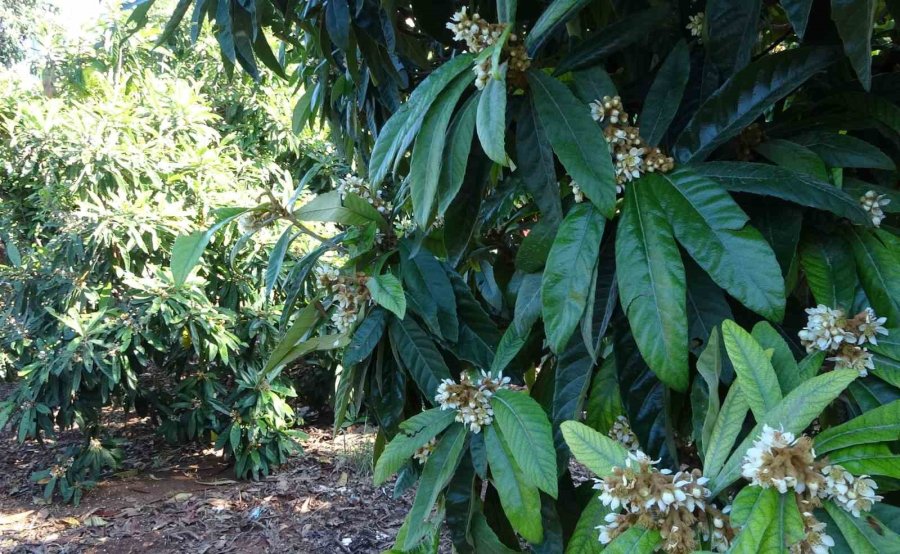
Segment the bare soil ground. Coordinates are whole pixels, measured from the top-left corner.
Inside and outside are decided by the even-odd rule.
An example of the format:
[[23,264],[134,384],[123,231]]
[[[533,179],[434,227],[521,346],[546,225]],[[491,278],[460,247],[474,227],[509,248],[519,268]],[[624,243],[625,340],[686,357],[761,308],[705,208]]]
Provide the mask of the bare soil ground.
[[236,481],[232,470],[213,452],[194,445],[173,448],[158,438],[146,421],[118,416],[116,436],[128,439],[124,464],[120,472],[105,479],[76,507],[42,501],[41,488],[28,480],[31,472],[52,465],[58,451],[78,438],[76,433],[66,433],[42,446],[30,441],[20,446],[9,429],[0,430],[0,553],[154,553],[187,552],[194,554],[239,552],[322,553],[375,553],[390,548],[412,500],[409,494],[398,500],[391,499],[393,485],[372,486],[370,459],[375,433],[362,427],[333,438],[329,427],[313,426],[305,429],[312,437],[304,443],[305,455],[295,457],[272,476],[260,482]]

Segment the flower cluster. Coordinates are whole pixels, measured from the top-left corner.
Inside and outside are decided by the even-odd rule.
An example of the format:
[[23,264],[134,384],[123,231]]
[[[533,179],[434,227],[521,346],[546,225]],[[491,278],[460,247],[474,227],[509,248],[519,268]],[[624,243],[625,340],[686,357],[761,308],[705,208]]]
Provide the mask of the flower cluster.
[[370,295],[365,283],[367,276],[363,273],[358,273],[353,276],[341,275],[334,267],[322,266],[316,269],[317,284],[332,294],[332,305],[336,307],[331,317],[332,322],[338,331],[342,333],[349,331],[357,320],[360,312],[370,299]]
[[886,198],[886,196],[871,190],[862,195],[859,199],[861,206],[869,215],[874,226],[879,227],[884,218],[886,217],[882,208],[890,203],[890,199]]
[[855,476],[839,465],[816,460],[811,438],[805,435],[798,438],[792,433],[776,430],[764,424],[762,433],[746,453],[742,465],[742,476],[763,488],[775,487],[780,493],[786,493],[791,487],[797,494],[796,499],[803,515],[806,534],[804,539],[792,547],[792,552],[826,553],[834,543],[833,539],[825,533],[826,526],[814,517],[813,510],[821,505],[821,499],[829,499],[856,517],[861,517],[861,513],[869,511],[882,497],[875,494],[876,483],[866,475]]
[[[469,51],[473,53],[479,53],[496,44],[502,36],[506,28],[505,24],[488,23],[478,13],[468,14],[467,8],[463,7],[457,12],[453,14],[446,26],[454,35],[454,40],[465,42]],[[511,71],[524,72],[529,68],[531,62],[523,44],[515,33],[510,33],[503,47],[503,51],[508,57],[508,66]],[[493,71],[492,56],[487,56],[472,68],[476,75],[475,85],[479,89],[484,89]]]
[[699,12],[699,13],[689,16],[689,22],[686,26],[692,36],[698,37],[698,42],[702,42],[702,38],[705,22],[705,12]]
[[508,387],[510,379],[501,375],[495,378],[490,374],[482,371],[481,376],[474,380],[469,374],[463,374],[458,384],[451,379],[444,379],[438,388],[435,400],[440,406],[441,410],[457,410],[455,420],[468,426],[473,433],[479,433],[481,428],[492,423],[493,419],[493,411],[490,401],[493,395],[497,390]]
[[867,308],[852,318],[847,318],[842,310],[830,308],[821,304],[816,307],[807,309],[808,319],[807,325],[797,334],[809,353],[817,350],[835,354],[827,360],[835,362],[838,369],[848,368],[857,370],[861,376],[865,376],[874,366],[872,354],[862,345],[869,343],[877,345],[877,334],[887,335],[888,331],[884,326],[886,318],[877,316],[872,308]]
[[[659,530],[666,551],[680,554],[695,551],[697,546],[695,528],[706,526],[705,534],[709,537],[712,532],[708,524],[709,514],[718,519],[720,531],[726,525],[721,513],[706,504],[710,492],[705,486],[708,479],[702,476],[699,470],[673,472],[667,469],[658,470],[655,466],[660,460],[655,460],[638,450],[629,454],[624,467],[614,467],[610,475],[597,481],[594,488],[600,490],[600,501],[613,511],[605,517],[606,524],[598,526],[600,543],[607,544],[632,526]],[[720,532],[720,536],[725,537],[726,533]]]
[[345,177],[338,179],[337,190],[340,194],[343,201],[348,193],[352,193],[357,195],[364,199],[380,213],[384,215],[389,213],[392,209],[392,203],[383,199],[383,190],[378,190],[374,194],[366,182],[361,178],[348,173]]
[[605,136],[614,159],[616,176],[617,192],[622,194],[625,184],[647,172],[668,172],[674,168],[674,159],[666,155],[657,147],[646,147],[640,135],[640,128],[629,125],[630,116],[624,109],[620,97],[606,96],[589,104],[594,121],[606,123]]
[[416,450],[413,457],[418,463],[424,465],[428,458],[431,454],[435,448],[437,443],[436,438],[432,438],[424,445]]
[[631,429],[629,421],[625,416],[619,415],[616,419],[609,431],[608,436],[618,442],[623,446],[630,451],[637,451],[640,447],[638,439]]

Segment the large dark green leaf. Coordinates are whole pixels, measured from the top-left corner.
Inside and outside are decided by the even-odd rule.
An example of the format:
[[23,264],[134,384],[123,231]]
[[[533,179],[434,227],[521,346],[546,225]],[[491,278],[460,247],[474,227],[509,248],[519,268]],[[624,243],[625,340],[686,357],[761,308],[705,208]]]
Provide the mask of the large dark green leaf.
[[569,55],[564,58],[557,67],[555,73],[560,74],[573,70],[593,65],[608,56],[647,37],[654,29],[672,15],[668,7],[658,6],[628,16],[603,28],[596,31],[581,43],[576,46]]
[[813,0],[781,0],[781,4],[784,9],[791,24],[795,32],[801,40],[804,36],[813,2]]
[[461,358],[471,362],[481,369],[486,369],[491,366],[501,335],[495,324],[472,293],[468,286],[461,277],[448,267],[447,272],[451,282],[457,303],[457,312],[459,316],[459,340],[453,347],[454,353]]
[[891,171],[895,170],[895,163],[879,149],[871,144],[855,137],[839,133],[814,131],[796,137],[792,137],[792,141],[807,147],[818,155],[831,167],[855,168],[871,168]]
[[389,326],[389,334],[392,342],[404,366],[416,382],[428,402],[433,403],[436,392],[441,380],[450,378],[450,372],[441,355],[430,338],[415,322],[408,316],[403,320],[392,319]]
[[595,363],[599,356],[603,341],[614,312],[618,305],[618,289],[615,268],[615,242],[608,240],[602,247],[591,286],[585,313],[581,322],[581,334],[584,344]]
[[666,215],[650,187],[644,186],[648,176],[655,178],[655,174],[649,174],[628,187],[616,237],[616,259],[617,275],[622,305],[627,315],[637,344],[648,365],[661,380],[676,390],[685,391],[688,385],[688,338],[685,299],[686,291],[684,267]]
[[444,216],[462,186],[468,165],[471,148],[478,102],[478,96],[474,95],[464,104],[455,117],[448,131],[448,142],[445,148],[438,186],[437,196],[438,214]]
[[706,33],[704,38],[708,60],[714,65],[720,82],[744,68],[749,62],[758,38],[758,26],[762,0],[708,0],[706,4],[704,28]]
[[900,246],[896,243],[896,239],[885,233],[853,228],[848,237],[853,251],[860,280],[873,308],[879,316],[887,317],[890,322],[900,322]]
[[721,288],[710,278],[708,274],[689,257],[685,257],[684,262],[687,279],[686,301],[690,347],[694,353],[698,354],[709,338],[713,329],[727,319],[734,319],[731,309]]
[[477,135],[484,151],[491,160],[504,166],[510,165],[505,146],[507,93],[506,74],[508,65],[504,63],[498,70],[496,75],[491,76],[480,95],[477,108],[476,129]]
[[596,528],[605,524],[605,517],[610,511],[600,500],[599,495],[592,495],[579,517],[578,521],[566,547],[565,554],[599,554],[603,551],[604,545],[598,541],[598,533]]
[[734,75],[704,102],[684,129],[676,142],[672,153],[680,162],[701,161],[707,157],[718,147],[739,133],[776,102],[834,61],[834,51],[828,48],[813,48],[805,47],[762,57]]
[[432,332],[451,342],[456,342],[459,337],[458,315],[452,285],[441,263],[427,250],[422,249],[410,259],[407,245],[400,245],[402,276],[409,298],[409,306],[421,316]]
[[540,317],[541,311],[541,291],[542,273],[530,273],[523,275],[516,298],[513,326],[519,335],[524,336],[528,333],[535,321]]
[[472,516],[478,508],[480,497],[480,490],[475,492],[475,471],[472,463],[470,451],[464,451],[456,471],[448,485],[445,497],[446,521],[455,550],[460,554],[475,554],[471,533]]
[[874,17],[877,4],[876,0],[831,0],[831,16],[834,21],[842,40],[845,53],[849,59],[863,87],[867,90],[871,87],[871,76],[872,50],[871,43],[874,24]]
[[347,348],[345,349],[342,363],[344,367],[348,367],[358,363],[367,357],[374,349],[382,337],[387,325],[388,312],[382,308],[376,306],[357,328]]
[[544,411],[538,403],[525,393],[506,390],[498,390],[491,399],[495,419],[507,446],[519,467],[526,482],[537,487],[555,498],[557,494],[557,469],[552,446],[553,442],[551,426]]
[[[668,219],[676,237],[694,259],[712,278],[717,284],[750,309],[770,319],[781,320],[784,314],[784,282],[779,265],[771,248],[756,229],[748,225],[748,218],[727,192],[711,180],[694,174],[689,170],[678,170],[670,174],[649,174],[642,179],[643,186],[651,187],[660,204],[668,214]],[[754,271],[747,271],[748,264],[753,267]]]
[[574,206],[561,224],[550,252],[542,280],[541,293],[542,310],[548,342],[555,352],[561,352],[577,327],[585,308],[592,274],[599,255],[600,243],[605,225],[605,219],[592,204],[582,203]]
[[690,73],[690,59],[689,50],[685,41],[679,41],[659,69],[652,85],[646,96],[643,108],[638,119],[642,138],[647,145],[656,146],[661,141],[678,110]]
[[543,539],[540,511],[540,496],[537,488],[525,480],[519,467],[500,434],[491,424],[485,428],[485,444],[489,466],[491,471],[491,480],[499,495],[503,509],[513,527],[529,542],[540,543]]
[[560,425],[566,420],[579,420],[582,412],[585,397],[587,393],[594,365],[592,357],[580,337],[574,336],[569,342],[567,347],[558,358],[557,365],[554,375],[553,400],[551,406],[551,414],[557,458],[557,466],[562,470],[567,467],[568,457],[568,450],[562,434]]
[[588,104],[593,101],[601,100],[606,96],[612,97],[617,95],[616,87],[609,75],[601,66],[596,66],[573,72],[574,84],[576,94],[583,103]]
[[391,170],[396,160],[410,145],[421,127],[423,119],[438,95],[462,72],[470,68],[474,58],[469,54],[462,54],[443,64],[418,85],[405,103],[392,116],[378,134],[369,163],[369,179],[372,185],[376,186],[380,184]]
[[432,212],[435,205],[444,156],[445,146],[448,136],[448,128],[453,112],[462,93],[471,83],[471,75],[463,74],[457,77],[437,98],[425,116],[414,145],[410,162],[409,184],[414,216],[420,228],[426,229],[430,223]]
[[744,162],[710,162],[691,167],[693,172],[710,178],[731,191],[776,197],[798,204],[828,211],[849,219],[858,224],[870,224],[869,217],[859,204],[858,200],[828,183],[794,171],[767,164]]
[[839,236],[812,234],[801,241],[800,252],[800,262],[806,276],[807,283],[817,303],[848,310],[852,307],[858,285],[858,281],[852,252],[846,242]]
[[564,84],[542,72],[533,70],[527,74],[539,119],[556,155],[565,169],[595,206],[607,217],[612,217],[615,209],[615,178],[611,157],[597,154],[608,152],[608,146],[599,126],[592,121],[587,104],[578,100]]
[[460,424],[453,424],[446,432],[426,461],[419,484],[415,500],[410,510],[409,519],[413,524],[408,528],[404,543],[404,550],[410,549],[424,537],[428,530],[428,525],[424,524],[437,500],[438,496],[445,486],[449,483],[462,456],[466,438],[466,428]]
[[534,97],[529,97],[524,102],[516,124],[516,150],[518,169],[526,188],[534,199],[544,218],[554,221],[561,221],[562,214],[553,152],[545,131],[541,124],[534,106]]
[[771,139],[757,146],[755,150],[767,159],[775,164],[796,172],[809,175],[823,182],[828,182],[829,172],[823,159],[813,151],[799,144],[783,139]]
[[563,25],[570,19],[576,15],[583,7],[590,3],[590,0],[554,0],[552,4],[545,9],[528,34],[525,40],[525,46],[530,56],[533,56],[536,51],[556,29]]
[[523,239],[516,256],[516,267],[520,270],[527,273],[540,272],[545,264],[557,232],[559,221],[551,218],[543,218],[532,227],[529,234]]
[[350,49],[350,35],[351,31],[350,8],[347,0],[329,0],[326,5],[325,16],[325,23],[328,34],[331,40],[337,47],[346,52]]

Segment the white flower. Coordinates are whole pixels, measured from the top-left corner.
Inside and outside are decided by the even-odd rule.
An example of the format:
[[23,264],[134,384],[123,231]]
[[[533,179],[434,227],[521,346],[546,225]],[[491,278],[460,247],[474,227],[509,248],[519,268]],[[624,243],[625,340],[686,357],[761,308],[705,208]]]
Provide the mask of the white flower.
[[816,308],[805,309],[809,319],[806,326],[797,334],[809,353],[815,350],[827,351],[837,349],[844,340],[855,341],[855,338],[844,329],[845,319],[844,311],[837,309],[832,309],[820,303]]
[[699,13],[689,16],[689,22],[686,27],[690,32],[691,36],[702,37],[703,30],[705,22],[705,16],[704,12],[699,12]]
[[580,203],[584,201],[584,193],[576,183],[572,181],[571,186],[573,195],[575,203]]
[[420,464],[424,464],[427,460],[430,455],[433,451],[437,443],[436,438],[431,438],[428,443],[417,449],[413,455],[413,458]]
[[490,56],[489,56],[478,63],[472,69],[476,76],[475,81],[475,86],[480,90],[484,89],[491,77],[492,69],[492,60]]
[[438,387],[435,402],[440,405],[441,410],[457,410],[455,421],[466,424],[473,433],[479,433],[482,427],[491,424],[494,415],[490,400],[496,390],[508,387],[510,379],[501,375],[496,378],[483,371],[481,377],[475,382],[469,374],[464,374],[458,384],[451,379],[444,379]]
[[878,227],[885,217],[882,207],[888,205],[891,201],[884,195],[871,190],[862,195],[859,199],[861,206],[869,215],[874,226]]
[[845,344],[841,348],[836,356],[827,358],[827,360],[835,362],[835,369],[854,369],[863,377],[868,375],[868,370],[875,369],[874,362],[874,356],[866,348]]
[[840,465],[830,465],[823,468],[822,472],[825,477],[825,487],[821,494],[830,498],[845,510],[851,513],[856,517],[860,517],[862,512],[870,511],[874,503],[883,500],[881,496],[875,494],[878,485],[865,474],[858,477],[853,475]]
[[639,448],[639,443],[637,438],[631,428],[628,420],[625,416],[619,415],[608,432],[609,437],[615,440],[627,449],[631,451],[637,451]]
[[616,174],[621,177],[629,181],[633,179],[639,178],[643,169],[643,159],[644,149],[633,147],[626,152],[621,152],[616,154]]
[[757,479],[764,462],[763,458],[765,454],[776,448],[785,448],[793,445],[797,441],[793,433],[777,430],[765,424],[763,430],[760,436],[746,452],[742,466],[742,476],[755,484],[759,484]]
[[863,321],[857,326],[857,344],[863,344],[866,342],[877,345],[876,334],[888,335],[888,331],[884,326],[888,318],[884,317],[878,317],[872,308],[868,307],[861,314]]

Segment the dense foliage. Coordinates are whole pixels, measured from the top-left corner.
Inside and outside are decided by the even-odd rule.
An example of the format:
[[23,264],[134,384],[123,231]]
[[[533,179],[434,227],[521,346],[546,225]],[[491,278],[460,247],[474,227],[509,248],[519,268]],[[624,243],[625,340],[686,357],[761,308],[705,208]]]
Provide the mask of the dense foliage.
[[[97,27],[98,46],[60,45],[50,59],[55,99],[9,74],[0,78],[0,242],[0,288],[0,375],[18,376],[21,386],[0,407],[0,427],[10,419],[20,440],[45,437],[77,424],[85,443],[61,454],[58,464],[34,476],[49,497],[58,488],[64,499],[76,501],[101,471],[119,464],[118,440],[104,428],[104,407],[121,407],[152,418],[168,441],[199,440],[217,442],[235,462],[237,475],[259,477],[297,450],[299,418],[291,406],[296,375],[276,376],[262,372],[276,341],[288,292],[275,285],[268,255],[283,229],[256,218],[233,224],[208,247],[202,269],[191,276],[174,274],[168,268],[179,236],[235,216],[234,205],[252,205],[255,198],[294,192],[294,175],[334,165],[326,144],[312,132],[298,137],[291,130],[287,88],[275,81],[256,86],[250,79],[225,82],[213,49],[186,49],[187,37],[175,36],[167,49],[152,50],[147,38],[160,32],[151,26],[134,38],[119,16]],[[286,272],[309,244],[282,253]]]
[[[261,79],[263,64],[302,88],[293,110],[293,129],[324,121],[352,173],[322,180],[316,168],[305,174],[321,194],[305,203],[294,193],[269,196],[252,214],[292,225],[273,248],[268,268],[278,268],[294,238],[319,234],[322,244],[294,266],[303,269],[277,280],[304,291],[285,304],[286,330],[258,377],[271,383],[289,362],[326,348],[342,355],[334,401],[337,426],[349,410],[365,409],[379,424],[375,481],[397,474],[396,492],[419,485],[396,551],[434,551],[444,522],[457,552],[517,552],[526,541],[535,552],[761,551],[891,552],[897,542],[900,416],[900,245],[896,223],[900,120],[894,41],[897,3],[872,0],[711,0],[704,2],[589,0],[447,2],[350,0],[179,0],[168,28],[190,19],[193,34],[209,23],[226,65]],[[174,287],[184,287],[210,239],[214,226],[176,238],[171,263]],[[569,470],[572,455],[599,479],[576,486]],[[327,237],[308,229],[318,222],[334,223],[341,232]],[[140,22],[155,2],[138,2],[132,20]],[[273,50],[266,32],[283,43]]]

